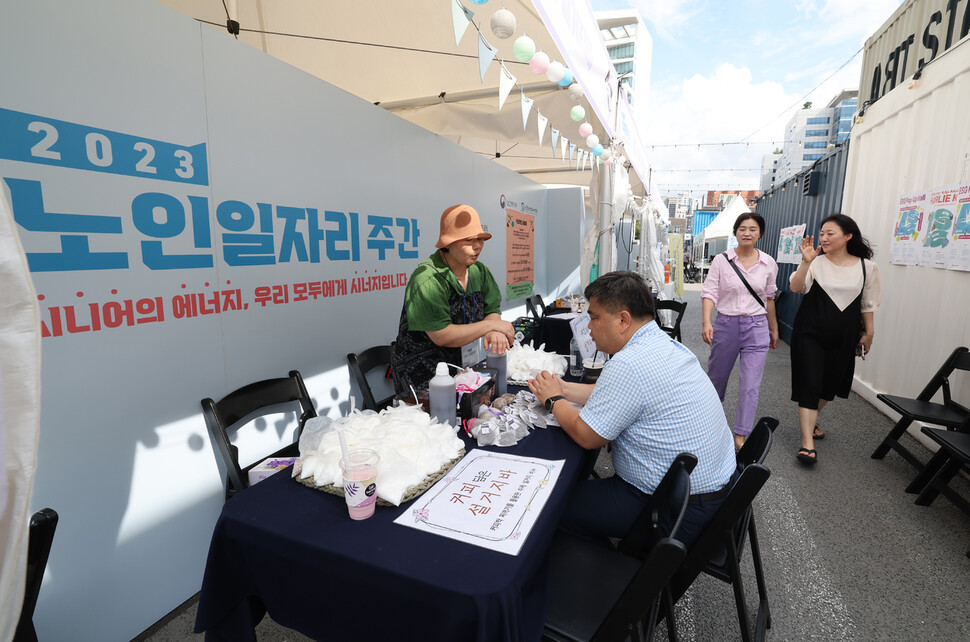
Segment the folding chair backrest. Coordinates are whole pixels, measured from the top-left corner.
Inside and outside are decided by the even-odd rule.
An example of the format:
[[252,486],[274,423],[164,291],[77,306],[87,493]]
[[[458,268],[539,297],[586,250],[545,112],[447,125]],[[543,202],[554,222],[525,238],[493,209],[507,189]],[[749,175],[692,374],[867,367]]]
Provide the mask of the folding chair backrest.
[[299,402],[302,412],[298,421],[296,440],[291,445],[267,456],[280,456],[285,452],[295,452],[294,447],[307,420],[317,415],[300,373],[293,369],[286,378],[269,379],[249,384],[230,393],[217,402],[209,398],[201,400],[204,416],[210,435],[221,459],[227,470],[226,498],[249,487],[247,472],[259,461],[245,467],[240,466],[237,447],[231,443],[228,432],[229,428],[245,418],[256,415],[278,412],[280,403]]
[[734,547],[735,533],[739,523],[747,516],[753,500],[770,476],[768,469],[759,464],[751,464],[745,468],[709,524],[701,533],[687,554],[684,562],[671,581],[672,596],[675,601],[680,598],[711,560],[722,556],[726,546]]
[[390,364],[393,351],[393,344],[374,346],[369,348],[360,353],[348,353],[347,358],[350,371],[361,393],[362,399],[361,408],[379,411],[391,405],[394,397],[393,393],[380,400],[376,400],[367,377],[368,373],[376,368],[383,368],[385,375]]
[[697,464],[697,458],[693,454],[684,452],[676,457],[628,533],[619,543],[618,549],[625,554],[641,559],[664,537],[676,537],[688,504],[690,492],[689,475]]
[[540,294],[534,294],[532,298],[535,305],[541,317],[545,315],[545,304]]
[[625,590],[592,638],[596,642],[626,639],[631,629],[640,621],[681,564],[686,554],[686,550],[683,544],[675,539],[665,538],[656,544],[642,563]]
[[541,310],[537,306],[537,304],[535,300],[535,296],[530,296],[526,298],[526,306],[528,314],[538,321],[541,317]]
[[774,430],[780,422],[774,417],[766,416],[759,419],[737,454],[738,464],[742,469],[753,463],[763,463],[770,449]]
[[916,399],[928,402],[936,393],[941,388],[943,388],[944,394],[945,404],[949,405],[950,399],[949,384],[948,379],[954,369],[965,370],[970,370],[970,350],[962,346],[956,348],[950,355],[937,372],[924,388]]
[[18,642],[36,642],[37,638],[32,619],[46,568],[59,515],[50,507],[35,512],[30,518],[29,528],[26,578],[23,604],[14,638]]
[[680,327],[687,305],[686,301],[681,302],[672,300],[660,300],[655,303],[657,312],[664,310],[669,310],[673,312],[673,316],[670,326],[661,325],[658,318],[658,323],[663,329],[671,334],[680,341]]

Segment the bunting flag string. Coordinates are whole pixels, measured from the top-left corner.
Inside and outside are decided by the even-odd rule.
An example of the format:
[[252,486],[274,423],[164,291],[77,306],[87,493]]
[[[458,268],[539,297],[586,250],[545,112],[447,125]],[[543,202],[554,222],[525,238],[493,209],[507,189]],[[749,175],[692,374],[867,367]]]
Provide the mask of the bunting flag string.
[[[583,98],[583,92],[574,82],[572,72],[557,61],[549,63],[547,54],[536,50],[535,44],[526,34],[514,42],[516,60],[529,63],[534,73],[540,73],[537,69],[541,67],[549,80],[569,89],[570,96],[578,101]],[[461,0],[451,0],[452,20],[457,47],[469,24],[474,26],[479,35],[478,52],[480,79],[483,84],[486,71],[500,51],[487,41],[482,27],[473,20],[475,13],[464,7]],[[499,58],[499,111],[503,108],[512,89],[518,85],[520,92],[524,133],[528,127],[529,113],[534,109],[537,114],[537,122],[539,146],[543,144],[545,131],[549,124],[549,118],[540,113],[532,98],[525,96],[524,86],[518,84],[518,79],[508,70],[503,59]],[[585,162],[590,159],[591,152],[579,148],[576,143],[570,143],[560,129],[550,127],[553,157],[559,142],[561,161],[566,163],[566,148],[569,147],[569,163],[572,164],[574,154],[579,151],[577,160],[585,170]],[[492,17],[491,30],[497,38],[506,39],[513,35],[516,29],[514,16],[504,7]],[[571,119],[577,120],[578,111],[585,112],[581,105],[576,105],[570,113]],[[532,66],[532,58],[542,57],[548,64]],[[594,149],[592,156],[597,160],[599,155]],[[582,126],[579,133],[583,138]]]

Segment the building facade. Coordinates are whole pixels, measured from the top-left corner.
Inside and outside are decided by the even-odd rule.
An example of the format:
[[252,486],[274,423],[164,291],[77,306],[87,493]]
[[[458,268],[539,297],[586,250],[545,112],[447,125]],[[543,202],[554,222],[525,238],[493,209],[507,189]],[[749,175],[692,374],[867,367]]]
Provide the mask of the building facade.
[[775,186],[777,173],[782,154],[781,150],[763,156],[762,161],[760,187],[762,193],[769,191]]
[[[849,138],[853,115],[857,108],[858,90],[844,90],[829,102],[828,106],[819,109],[807,108],[800,109],[792,116],[786,128],[781,157],[778,163],[774,184],[779,184],[789,177],[796,174],[823,157],[830,148],[843,143]],[[765,168],[763,160],[762,179],[764,181]]]
[[627,99],[638,122],[646,123],[652,59],[652,39],[638,11],[634,9],[594,12],[602,37],[617,73],[620,77],[620,84],[625,87]]

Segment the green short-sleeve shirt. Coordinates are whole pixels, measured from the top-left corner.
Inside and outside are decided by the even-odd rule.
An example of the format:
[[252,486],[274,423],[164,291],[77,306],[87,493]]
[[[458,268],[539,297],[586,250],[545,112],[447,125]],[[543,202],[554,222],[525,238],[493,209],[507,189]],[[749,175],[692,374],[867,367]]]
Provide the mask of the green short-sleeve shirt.
[[[404,307],[406,312],[409,331],[433,331],[440,330],[453,323],[450,313],[450,301],[453,294],[461,295],[463,291],[457,280],[437,250],[433,255],[421,263],[412,274],[406,289]],[[485,315],[500,313],[501,297],[500,289],[489,269],[482,262],[477,262],[468,269],[469,277],[468,294],[473,291],[482,295],[484,299]],[[482,319],[469,318],[468,324]]]

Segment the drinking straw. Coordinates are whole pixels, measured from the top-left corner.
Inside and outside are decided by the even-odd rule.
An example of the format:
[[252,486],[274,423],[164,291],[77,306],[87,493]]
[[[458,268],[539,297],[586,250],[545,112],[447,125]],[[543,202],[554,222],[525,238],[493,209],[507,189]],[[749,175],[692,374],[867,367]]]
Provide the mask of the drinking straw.
[[348,456],[349,448],[348,448],[345,436],[344,429],[342,425],[338,425],[336,429],[340,445],[343,458],[345,462],[349,463]]

